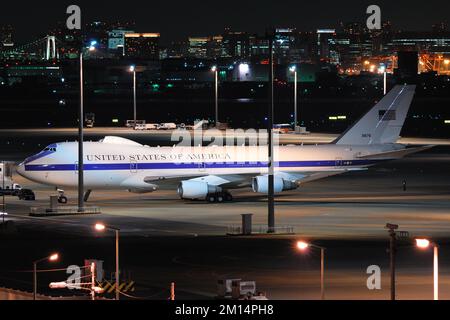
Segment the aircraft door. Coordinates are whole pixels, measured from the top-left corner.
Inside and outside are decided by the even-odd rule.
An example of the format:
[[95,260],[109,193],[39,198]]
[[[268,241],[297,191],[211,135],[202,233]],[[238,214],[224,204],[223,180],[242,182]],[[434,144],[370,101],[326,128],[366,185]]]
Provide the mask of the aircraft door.
[[135,161],[131,161],[130,166],[130,172],[133,173],[137,173],[138,169],[138,163]]
[[204,162],[200,162],[199,164],[198,162],[198,168],[200,172],[205,172],[206,170],[206,164]]

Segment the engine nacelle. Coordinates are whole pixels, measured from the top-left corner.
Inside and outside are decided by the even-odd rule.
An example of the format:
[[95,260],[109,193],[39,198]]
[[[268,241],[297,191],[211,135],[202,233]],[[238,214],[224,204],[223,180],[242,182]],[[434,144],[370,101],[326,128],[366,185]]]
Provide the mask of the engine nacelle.
[[182,181],[179,185],[177,191],[179,195],[182,199],[192,199],[190,200],[199,199],[205,199],[208,194],[212,194],[217,193],[222,191],[221,187],[209,185],[208,183],[199,181]]
[[[283,191],[293,190],[298,188],[298,184],[292,181],[283,179],[283,178],[278,177],[274,177],[274,191],[275,193],[279,193]],[[267,194],[268,192],[268,176],[257,176],[252,179],[252,188],[255,193],[260,193]]]

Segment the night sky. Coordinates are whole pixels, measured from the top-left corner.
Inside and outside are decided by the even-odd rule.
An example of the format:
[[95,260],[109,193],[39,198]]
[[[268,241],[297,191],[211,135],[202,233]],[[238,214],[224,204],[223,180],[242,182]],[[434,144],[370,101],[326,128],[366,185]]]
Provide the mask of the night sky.
[[336,27],[340,21],[366,21],[365,9],[371,4],[378,4],[382,10],[382,21],[390,20],[395,28],[411,30],[430,30],[433,23],[443,21],[449,24],[450,10],[450,1],[442,0],[415,1],[397,0],[384,1],[386,0],[369,1],[361,0],[333,1],[313,0],[315,1],[289,0],[238,0],[216,1],[199,0],[171,1],[167,0],[159,1],[146,0],[100,1],[87,0],[77,1],[56,1],[40,0],[25,4],[20,1],[2,1],[0,15],[0,24],[12,24],[16,30],[15,35],[16,42],[26,42],[42,34],[59,20],[64,22],[66,18],[65,12],[68,5],[75,4],[81,6],[83,23],[95,20],[108,21],[127,20],[136,22],[136,31],[145,32],[161,32],[163,42],[183,39],[189,35],[205,35],[223,32],[224,27],[229,26],[236,30],[263,33],[268,25],[296,27],[300,30],[312,30],[323,27]]

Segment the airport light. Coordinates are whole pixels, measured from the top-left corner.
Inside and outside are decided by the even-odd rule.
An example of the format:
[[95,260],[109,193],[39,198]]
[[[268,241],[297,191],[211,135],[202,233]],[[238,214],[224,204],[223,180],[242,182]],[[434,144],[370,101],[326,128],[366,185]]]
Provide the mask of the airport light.
[[92,52],[96,50],[97,41],[93,40],[94,41],[91,41],[89,46],[88,49],[88,50]]
[[439,277],[438,273],[439,269],[438,264],[438,246],[436,243],[432,243],[430,240],[426,239],[422,239],[418,238],[417,240],[416,238],[416,246],[421,249],[428,249],[431,245],[433,248],[433,296],[434,300],[439,300]]
[[430,241],[427,239],[416,239],[416,246],[419,248],[423,249],[427,249],[430,245]]
[[130,71],[133,75],[133,112],[134,126],[136,126],[137,116],[137,110],[136,91],[136,67],[133,65],[132,64],[129,68],[129,73]]
[[38,263],[45,261],[54,262],[58,260],[59,259],[59,255],[58,253],[54,253],[49,256],[36,260],[33,263],[33,300],[36,300],[37,294],[37,267]]
[[107,228],[106,227],[104,224],[98,223],[95,225],[95,229],[98,231],[103,231]]
[[249,72],[249,64],[245,63],[241,63],[239,66],[239,71],[241,74],[245,74]]
[[297,89],[297,67],[294,65],[289,68],[289,69],[294,75],[294,130],[296,133],[297,129],[297,123],[298,113],[297,108],[298,110]]
[[325,252],[326,248],[310,243],[303,241],[297,241],[296,246],[300,251],[304,251],[309,248],[313,248],[318,249],[320,250],[321,258],[321,276],[320,274],[321,282],[321,300],[325,300],[324,276],[324,268]]
[[444,62],[445,65],[449,65],[450,64],[450,60],[449,59],[445,59]]
[[217,66],[213,66],[211,69],[211,70],[214,74],[214,79],[215,97],[215,123],[217,129],[219,123],[218,110],[218,68]]
[[300,250],[306,250],[309,246],[309,244],[303,241],[298,241],[297,244],[297,248]]
[[267,131],[268,131],[268,227],[267,234],[275,233],[275,203],[274,176],[275,170],[274,161],[273,130],[274,122],[273,118],[274,110],[274,62],[273,64],[274,52],[273,43],[274,41],[275,31],[273,29],[266,31],[266,39],[268,40],[269,48],[269,70],[268,85],[269,91]]
[[102,223],[96,223],[94,227],[96,231],[102,232],[106,230],[111,230],[115,232],[115,256],[116,254],[115,261],[115,270],[115,283],[115,296],[116,300],[119,300],[120,298],[119,283],[120,285],[119,278],[119,235],[120,229],[115,227],[106,225]]

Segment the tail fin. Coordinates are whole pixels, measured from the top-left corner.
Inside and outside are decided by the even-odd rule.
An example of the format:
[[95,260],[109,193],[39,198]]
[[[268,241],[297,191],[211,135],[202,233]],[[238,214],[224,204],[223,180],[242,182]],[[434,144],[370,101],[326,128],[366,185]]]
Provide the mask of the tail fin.
[[344,144],[361,145],[372,144],[395,143],[398,139],[415,92],[415,85],[396,85],[389,93],[358,121],[333,142],[336,144]]

